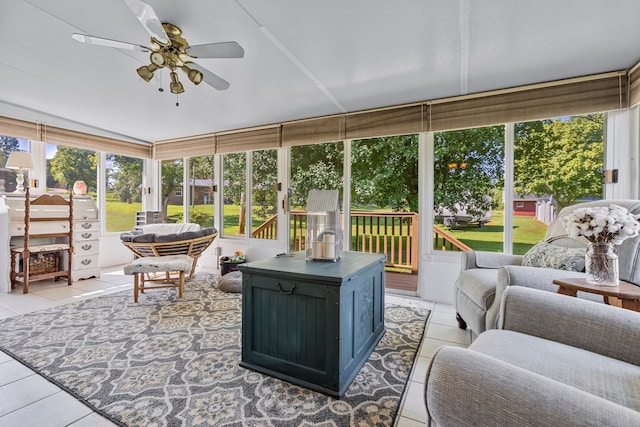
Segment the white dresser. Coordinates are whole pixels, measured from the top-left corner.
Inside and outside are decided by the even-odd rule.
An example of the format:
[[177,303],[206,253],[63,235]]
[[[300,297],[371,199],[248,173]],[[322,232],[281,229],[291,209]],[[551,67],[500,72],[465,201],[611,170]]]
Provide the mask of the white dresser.
[[100,277],[99,259],[100,237],[100,224],[98,211],[91,196],[74,196],[73,201],[74,252],[72,266],[72,281],[94,277]]
[[[73,240],[74,252],[72,262],[72,281],[94,277],[100,277],[99,257],[100,239],[100,228],[99,213],[91,196],[73,196]],[[11,240],[11,245],[17,245],[24,234],[24,195],[8,194],[4,198],[9,214],[9,236]],[[42,212],[32,207],[32,216],[55,217],[59,215],[55,210],[61,208],[54,206],[41,207]],[[49,227],[58,227],[57,222],[50,222],[42,225]],[[64,212],[58,212],[61,218],[69,215]],[[34,199],[39,195],[32,195],[30,199]]]

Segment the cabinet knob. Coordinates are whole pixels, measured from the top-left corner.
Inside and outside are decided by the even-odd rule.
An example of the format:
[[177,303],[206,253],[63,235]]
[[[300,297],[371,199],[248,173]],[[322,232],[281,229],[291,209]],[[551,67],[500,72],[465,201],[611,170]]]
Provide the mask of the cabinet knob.
[[80,226],[85,229],[90,229],[92,226],[92,224],[90,223],[84,223]]
[[86,265],[84,266],[91,264],[92,260],[90,259],[83,259],[81,262],[81,264]]
[[90,250],[92,247],[92,245],[88,244],[84,245],[81,248],[86,251]]
[[83,233],[81,236],[86,239],[90,238],[92,236],[91,233]]

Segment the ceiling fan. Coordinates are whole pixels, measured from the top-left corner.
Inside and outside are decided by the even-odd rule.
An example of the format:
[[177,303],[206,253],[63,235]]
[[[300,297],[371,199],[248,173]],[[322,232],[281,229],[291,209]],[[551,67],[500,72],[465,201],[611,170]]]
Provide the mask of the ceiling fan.
[[140,0],[124,0],[127,5],[150,35],[150,47],[136,44],[77,33],[72,34],[72,38],[83,43],[144,52],[150,52],[150,64],[139,67],[136,71],[140,77],[147,82],[154,78],[154,71],[167,67],[170,75],[170,91],[175,94],[184,93],[184,88],[178,77],[176,70],[181,69],[193,84],[198,85],[203,81],[218,90],[226,90],[230,85],[228,81],[191,61],[197,58],[244,58],[244,50],[237,42],[233,41],[214,43],[192,46],[182,37],[182,32],[180,28],[170,23],[161,23],[152,7]]

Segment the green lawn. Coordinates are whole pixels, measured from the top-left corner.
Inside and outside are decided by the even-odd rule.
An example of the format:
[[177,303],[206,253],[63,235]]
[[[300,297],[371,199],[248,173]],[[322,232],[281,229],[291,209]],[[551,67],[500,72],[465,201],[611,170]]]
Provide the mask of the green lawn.
[[[449,233],[475,250],[498,252],[503,251],[503,212],[499,211],[492,211],[492,221],[481,227],[476,224],[471,224],[463,226],[458,226],[447,229]],[[514,216],[514,235],[513,239],[514,243],[513,254],[523,254],[537,242],[543,240],[548,226],[540,222],[531,217],[525,216]]]
[[[499,211],[493,211],[491,221],[482,227],[473,224],[462,226],[458,226],[447,229],[449,233],[475,250],[481,250],[499,252],[503,251],[503,213]],[[547,226],[531,217],[514,216],[514,248],[513,253],[522,254],[539,241],[543,239],[546,232]],[[107,204],[107,232],[127,231],[133,229],[135,222],[135,212],[141,209],[141,203],[132,203],[120,202],[110,197]],[[240,210],[240,205],[225,205],[225,220],[224,235],[231,236],[238,234],[238,225]],[[182,205],[170,205],[168,209],[170,222],[182,222]],[[213,225],[213,217],[205,214],[200,214],[199,221],[206,225]],[[212,211],[212,205],[196,205],[195,208],[198,212],[207,213]],[[263,222],[255,220],[253,225],[254,229]]]

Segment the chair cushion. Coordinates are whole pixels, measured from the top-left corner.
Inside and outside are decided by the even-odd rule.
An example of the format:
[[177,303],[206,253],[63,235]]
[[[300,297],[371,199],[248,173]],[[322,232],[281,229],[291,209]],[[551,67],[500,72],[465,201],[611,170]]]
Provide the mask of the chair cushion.
[[456,288],[463,293],[476,304],[484,310],[488,309],[493,303],[496,291],[498,276],[498,269],[471,269],[461,272],[456,282]]
[[469,346],[470,350],[476,351],[557,381],[577,388],[634,410],[640,412],[640,395],[638,391],[638,378],[640,378],[640,367],[629,363],[560,343],[508,330],[488,330],[482,334]]
[[524,256],[522,260],[522,265],[525,266],[557,269],[562,270],[582,272],[585,268],[585,248],[573,248],[560,246],[542,241],[534,245]]
[[124,266],[124,274],[131,275],[138,273],[172,272],[179,271],[190,272],[193,260],[189,255],[169,255],[168,256],[148,257],[139,258],[135,260],[130,264]]
[[228,273],[222,277],[218,283],[218,288],[224,292],[237,293],[242,293],[242,272],[238,271],[234,271]]

